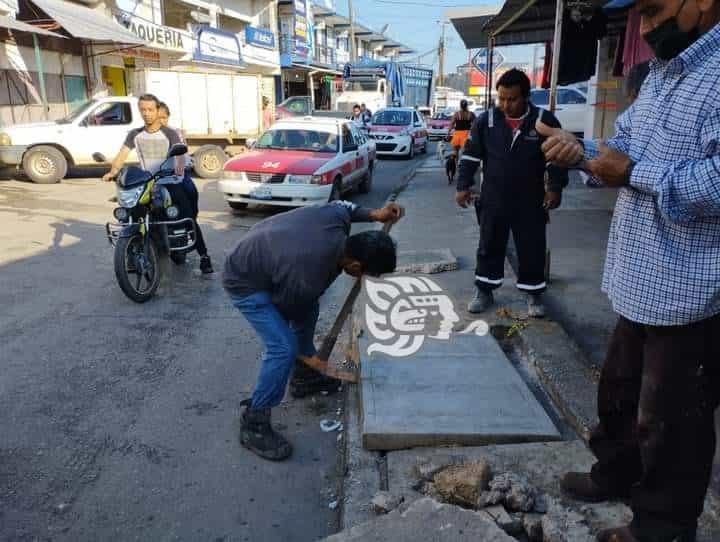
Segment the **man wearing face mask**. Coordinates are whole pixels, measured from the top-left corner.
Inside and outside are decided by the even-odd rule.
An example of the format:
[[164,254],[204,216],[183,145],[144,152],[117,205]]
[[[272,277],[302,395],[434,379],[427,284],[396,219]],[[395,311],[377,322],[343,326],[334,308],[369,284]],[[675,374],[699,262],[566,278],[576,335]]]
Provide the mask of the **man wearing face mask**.
[[710,478],[715,447],[714,414],[720,400],[720,0],[612,0],[610,8],[634,7],[641,16],[641,33],[656,54],[636,102],[618,118],[615,136],[600,145],[588,140],[580,144],[571,134],[540,125],[536,129],[548,137],[543,147],[547,160],[570,167],[584,160],[588,171],[607,186],[620,188],[609,237],[603,287],[619,317],[601,373],[598,394],[599,424],[591,436],[590,445],[597,459],[590,473],[568,473],[561,482],[562,489],[573,497],[591,502],[628,497],[634,514],[630,526],[600,532],[598,541],[692,542]]

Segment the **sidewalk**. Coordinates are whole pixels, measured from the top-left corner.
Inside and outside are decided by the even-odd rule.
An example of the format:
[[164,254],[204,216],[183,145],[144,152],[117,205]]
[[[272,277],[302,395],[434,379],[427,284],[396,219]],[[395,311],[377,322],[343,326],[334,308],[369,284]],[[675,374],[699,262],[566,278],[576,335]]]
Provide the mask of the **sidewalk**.
[[[487,321],[511,363],[560,431],[562,441],[461,447],[426,447],[380,453],[363,450],[360,434],[362,429],[361,402],[355,386],[350,386],[350,399],[346,413],[347,469],[344,487],[343,527],[347,529],[367,521],[377,521],[369,501],[377,490],[388,490],[405,498],[401,511],[428,494],[416,476],[422,465],[443,465],[482,459],[491,464],[494,473],[510,471],[526,478],[551,502],[554,510],[563,509],[565,521],[571,516],[590,533],[629,520],[629,510],[622,504],[585,505],[565,499],[559,491],[558,478],[567,469],[588,469],[593,459],[583,440],[594,421],[596,385],[593,368],[601,362],[607,336],[614,322],[614,315],[599,287],[606,241],[614,195],[611,191],[588,189],[581,185],[572,185],[564,195],[564,209],[553,212],[549,233],[552,255],[551,282],[547,301],[552,314],[563,326],[552,320],[527,320],[525,298],[514,287],[515,278],[510,265],[506,265],[506,282],[496,293],[496,306],[481,316]],[[458,261],[458,269],[430,275],[453,299],[460,320],[455,329],[463,328],[479,316],[467,313],[465,305],[474,292],[473,280],[478,232],[474,209],[461,209],[454,202],[455,186],[448,186],[439,161],[429,158],[397,199],[406,209],[408,215],[390,232],[398,243],[398,251],[450,249]],[[709,495],[698,538],[702,542],[720,539],[720,504],[714,495]],[[345,537],[341,534],[332,540],[355,540],[362,528]],[[578,339],[580,350],[565,330]],[[578,537],[564,540],[591,540]],[[402,522],[402,511],[395,519]]]

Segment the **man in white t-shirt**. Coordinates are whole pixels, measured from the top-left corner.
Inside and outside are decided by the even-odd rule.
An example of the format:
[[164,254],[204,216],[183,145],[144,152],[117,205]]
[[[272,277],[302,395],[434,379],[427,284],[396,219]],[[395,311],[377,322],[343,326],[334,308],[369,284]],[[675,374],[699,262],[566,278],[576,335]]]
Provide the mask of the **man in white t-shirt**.
[[[178,132],[162,124],[159,114],[160,102],[157,97],[151,94],[146,94],[139,97],[138,104],[139,110],[144,122],[144,127],[131,130],[128,134],[124,144],[113,161],[110,171],[103,176],[103,181],[110,182],[115,178],[123,166],[131,150],[136,150],[141,168],[153,174],[157,172],[167,160],[167,156],[171,147],[182,142]],[[163,183],[171,191],[171,195],[183,212],[183,207],[189,210],[187,214],[191,216],[189,199],[181,185],[176,191],[172,186],[182,184],[185,171],[185,156],[178,156],[173,159],[176,176],[163,179]],[[211,263],[207,253],[201,254],[200,269],[204,274],[213,272]]]

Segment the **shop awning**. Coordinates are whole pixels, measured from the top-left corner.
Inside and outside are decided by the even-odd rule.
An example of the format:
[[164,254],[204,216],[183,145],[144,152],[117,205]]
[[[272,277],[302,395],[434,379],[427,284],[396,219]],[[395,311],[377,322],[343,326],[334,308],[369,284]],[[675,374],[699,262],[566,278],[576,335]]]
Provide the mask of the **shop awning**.
[[37,34],[52,37],[65,38],[65,36],[31,25],[7,16],[0,16],[0,28],[4,28],[12,30]]
[[[495,36],[495,46],[520,45],[552,41],[554,36],[556,4],[555,0],[507,0],[503,5],[451,10],[445,12],[468,49],[483,48],[487,47],[489,38]],[[609,14],[608,29],[609,33],[615,33],[624,27],[625,14]],[[605,4],[608,0],[589,0],[590,6],[598,8]]]
[[42,10],[49,17],[73,37],[98,42],[132,45],[145,45],[146,43],[102,12],[71,3],[58,0],[32,0],[32,3]]

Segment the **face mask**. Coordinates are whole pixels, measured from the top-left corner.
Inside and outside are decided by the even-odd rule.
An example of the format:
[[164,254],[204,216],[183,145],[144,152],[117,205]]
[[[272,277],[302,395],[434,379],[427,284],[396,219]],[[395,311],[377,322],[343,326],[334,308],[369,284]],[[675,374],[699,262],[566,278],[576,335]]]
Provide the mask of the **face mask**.
[[661,60],[668,61],[676,57],[691,45],[699,38],[700,34],[698,27],[699,21],[692,30],[688,32],[684,32],[678,27],[677,20],[677,16],[684,6],[684,0],[675,16],[665,21],[655,28],[643,36],[644,39],[654,52],[657,58]]

